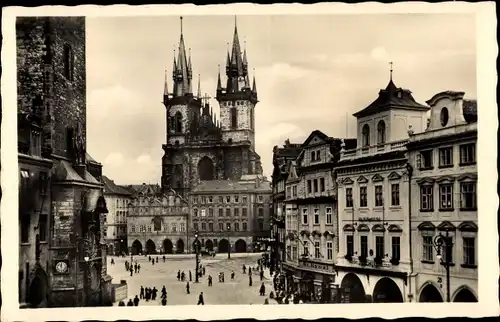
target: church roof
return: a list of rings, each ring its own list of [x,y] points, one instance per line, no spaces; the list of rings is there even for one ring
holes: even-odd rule
[[[104,194],[125,195],[129,196],[133,193],[132,192],[120,186],[115,184],[114,181],[103,175],[102,178],[104,185]]]
[[[352,115],[356,117],[361,117],[370,115],[378,112],[383,109],[392,107],[419,110],[426,111],[430,109],[428,106],[419,103],[415,101],[410,90],[405,89],[397,87],[391,79],[388,84],[386,88],[379,91],[379,95],[377,99],[360,111],[359,111]]]

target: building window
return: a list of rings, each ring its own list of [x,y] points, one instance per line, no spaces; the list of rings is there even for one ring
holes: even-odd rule
[[[327,207],[326,210],[326,224],[332,224],[332,209],[331,207]]]
[[[195,231],[198,231],[199,229],[198,223],[196,221],[194,224],[193,222],[193,227]]]
[[[364,187],[360,187],[360,207],[367,207],[367,188],[366,186]]]
[[[184,223],[180,223],[180,230],[181,232],[185,232],[186,228]]]
[[[314,245],[315,252],[314,253],[314,257],[316,258],[320,258],[320,242],[315,242]]]
[[[453,148],[451,147],[445,147],[447,148],[443,148],[439,149],[439,166],[442,167],[448,167],[453,166]]]
[[[320,192],[324,192],[325,190],[325,182],[324,178],[320,178]]]
[[[214,197],[210,196],[208,198],[208,203],[213,203],[213,198]]]
[[[247,216],[247,208],[242,208],[242,216],[245,217]]]
[[[286,196],[289,200],[290,197],[292,197],[291,192],[291,188],[289,185],[286,189]]]
[[[384,144],[386,140],[385,137],[385,132],[386,126],[385,128],[385,123],[382,119],[381,121],[379,121],[377,128],[377,144]]]
[[[201,197],[201,202],[202,204],[206,204],[206,197],[204,196]]]
[[[354,236],[352,235],[347,235],[346,238],[346,254],[352,256],[354,253]]]
[[[180,111],[177,111],[175,114],[174,118],[175,130],[176,133],[181,133],[182,131],[182,115]]]
[[[173,233],[177,232],[177,228],[176,224],[172,224],[172,232],[175,232]]]
[[[433,186],[429,185],[424,185],[420,187],[420,205],[421,211],[432,211],[433,209]]]
[[[286,249],[286,253],[288,257],[286,258],[291,259],[293,260],[291,251],[291,245],[287,245]]]
[[[212,232],[214,231],[213,223],[211,222],[209,222],[208,225],[209,231]]]
[[[131,232],[134,233],[135,233],[136,229],[135,230],[135,226],[131,226]]]
[[[471,266],[475,265],[475,238],[471,237],[464,237],[463,240],[463,245],[464,263],[465,265],[469,265]]]
[[[383,187],[380,185],[376,186],[375,187],[375,206],[379,207],[383,206]]]
[[[203,222],[201,224],[201,230],[204,231],[206,230],[206,224],[207,223]]]
[[[460,165],[464,165],[473,164],[476,162],[476,156],[475,147],[476,147],[475,143],[472,143],[468,144],[460,145]]]
[[[419,151],[421,152],[417,154],[417,168],[422,170],[427,169],[432,169],[433,165],[433,150],[427,150],[425,151]]]
[[[443,184],[439,186],[440,194],[440,210],[452,210],[453,208],[453,185],[449,184]]]
[[[230,109],[231,113],[231,128],[235,129],[236,127],[237,129],[237,111],[236,107],[233,107]]]
[[[328,242],[326,243],[327,253],[327,258],[328,260],[332,260],[333,258],[333,244],[332,242]]]
[[[263,199],[263,195],[258,195],[258,200],[259,202],[263,202],[264,198]]]
[[[231,196],[226,196],[226,203],[231,203]]]
[[[395,184],[392,184],[391,187],[391,205],[394,206],[399,206],[400,204],[400,198],[399,183]]]
[[[313,180],[314,193],[317,193],[318,191],[318,180],[316,179]]]
[[[308,256],[309,254],[309,250],[308,241],[304,241],[303,244],[303,254],[304,256]]]
[[[384,237],[382,236],[376,236],[376,243],[375,247],[376,253],[376,257],[383,259],[385,256]]]
[[[423,260],[426,261],[434,261],[433,254],[433,243],[432,236],[423,236]]]
[[[392,236],[392,259],[397,260],[401,259],[400,258],[400,237],[398,236]]]
[[[346,207],[353,207],[353,201],[352,188],[347,188],[345,189],[346,199]]]
[[[64,46],[63,53],[64,77],[68,80],[71,81],[75,80],[74,79],[74,56],[72,48],[70,45],[67,44]]]
[[[209,217],[213,217],[214,215],[214,209],[213,208],[209,208]]]
[[[235,217],[239,216],[239,208],[234,208],[234,216],[237,216]]]
[[[452,237],[448,237],[449,239],[449,241],[442,246],[443,251],[442,252],[442,256],[443,254],[444,261],[446,261],[449,263],[453,263],[453,239]]]
[[[30,144],[30,154],[34,156],[41,156],[41,135],[39,131],[31,131]]]
[[[461,209],[468,210],[472,210],[476,209],[476,182],[461,182],[460,185],[461,192],[460,196],[461,200]]]
[[[226,216],[229,217],[231,216],[231,209],[230,208],[226,208]]]
[[[221,196],[219,196],[219,203],[223,203],[223,197]]]
[[[147,227],[147,231],[150,232],[152,231],[152,227],[148,225]]]
[[[361,255],[359,256],[366,258],[368,255],[368,236],[360,236],[360,251]]]
[[[197,196],[193,196],[195,197],[192,197],[193,204],[197,204],[198,200]]]
[[[247,198],[248,197],[244,196],[242,198],[242,203],[247,203]]]
[[[311,154],[311,162],[317,161],[316,160],[316,151],[313,151],[309,154]]]
[[[219,231],[224,231],[224,225],[221,221],[219,224]]]
[[[312,191],[312,184],[311,180],[307,180],[307,192],[309,195]]]
[[[302,209],[302,223],[303,225],[307,225],[308,223],[308,212],[306,208]]]
[[[48,218],[49,217],[45,214],[40,214],[39,221],[39,237],[41,242],[43,242],[47,241]]]
[[[262,208],[258,208],[258,217],[263,217],[264,215],[264,209]]]
[[[243,231],[247,231],[247,222],[243,222],[242,225],[242,229]]]
[[[239,203],[239,196],[235,195],[237,196],[234,196],[234,199],[235,203]]]
[[[297,187],[295,184],[292,188],[292,196],[295,197],[297,196]]]
[[[231,231],[231,224],[228,222],[226,225],[226,227],[227,231]]]
[[[319,210],[320,209],[316,208],[314,210],[314,223],[315,225],[319,225]]]
[[[262,220],[259,220],[258,225],[259,225],[259,229],[260,231],[264,230],[264,224]]]
[[[292,259],[295,260],[297,259],[297,247],[298,246],[294,245],[292,247]]]
[[[370,130],[368,125],[366,124],[365,124],[362,129],[362,146],[364,147],[368,147],[370,144]]]
[[[206,209],[201,209],[200,211],[201,217],[205,217],[206,215]]]
[[[237,222],[235,223],[234,224],[234,231],[238,232],[239,230],[239,223]]]
[[[223,217],[223,210],[224,209],[220,208],[218,210],[219,217]]]

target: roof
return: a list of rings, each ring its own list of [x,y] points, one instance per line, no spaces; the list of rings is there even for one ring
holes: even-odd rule
[[[104,185],[104,193],[107,194],[124,195],[128,195],[126,196],[132,195],[132,192],[120,186],[115,184],[114,181],[103,175],[102,178]]]
[[[98,164],[102,164],[98,162],[94,159],[86,152],[86,159],[88,162]]]
[[[386,88],[380,90],[378,98],[366,107],[360,111],[357,112],[352,116],[359,117],[370,115],[376,113],[382,109],[394,107],[398,107],[426,111],[431,108],[427,106],[416,102],[412,95],[410,90],[399,88],[395,85],[391,79],[388,84]]]
[[[129,191],[133,194],[137,194],[141,193],[146,194],[160,194],[161,192],[161,187],[157,184],[148,184],[144,183],[140,185],[128,185],[122,186],[120,187],[124,188]]]
[[[477,122],[477,100],[473,99],[464,99],[463,102],[463,114],[465,119],[468,123]]]
[[[84,182],[97,185],[101,185],[101,183],[95,178],[86,170],[84,172],[82,177],[73,167],[68,161],[61,160],[54,169],[54,173],[53,178],[56,181],[71,181]]]
[[[227,180],[212,180],[208,181],[201,181],[192,191],[192,193],[201,192],[244,192],[267,191],[271,191],[270,185],[270,181],[262,181],[257,188],[255,182],[241,183],[237,181]]]

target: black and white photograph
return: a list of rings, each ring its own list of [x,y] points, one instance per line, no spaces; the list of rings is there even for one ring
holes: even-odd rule
[[[495,20],[488,24],[494,5],[449,3],[451,10],[420,11],[386,10],[393,5],[372,5],[387,11],[339,10],[295,4],[297,12],[272,10],[275,5],[246,10],[228,5],[169,10],[169,6],[135,7],[57,7],[21,8],[3,13],[2,67],[9,58],[2,82],[2,299],[7,320],[28,313],[36,319],[37,309],[88,308],[88,312],[123,312],[120,306],[138,307],[137,315],[179,309],[185,319],[192,311],[210,319],[209,306],[238,305],[245,309],[219,308],[219,318],[243,317],[273,309],[298,318],[319,307],[324,317],[358,307],[344,304],[363,304],[366,316],[422,314],[421,303],[461,303],[451,308],[432,306],[444,316],[474,311],[480,303],[487,305],[481,314],[498,311],[498,258],[495,227],[498,199],[495,192],[497,107],[495,99],[495,39],[479,40],[479,36],[494,35]],[[413,304],[395,313],[387,303]]]

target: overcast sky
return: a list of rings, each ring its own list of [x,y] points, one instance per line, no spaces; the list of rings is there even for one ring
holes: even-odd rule
[[[379,90],[387,85],[389,77],[389,60],[394,62],[394,81],[397,86],[410,89],[418,102],[423,103],[437,92],[448,89],[465,91],[467,97],[476,98],[476,52],[475,21],[473,15],[459,15],[415,14],[409,15],[241,16],[237,18],[241,46],[246,46],[251,77],[255,71],[259,101],[256,108],[256,149],[261,157],[265,175],[270,176],[272,169],[272,147],[281,144],[288,138],[293,142],[302,143],[311,131],[318,129],[330,136],[346,137],[346,115],[348,115],[348,137],[355,137],[355,119],[352,114],[364,108],[376,98]],[[87,112],[88,152],[104,166],[103,173],[120,184],[160,183],[162,147],[166,140],[165,108],[162,102],[165,73],[167,67],[171,89],[173,52],[178,46],[180,31],[180,17],[168,16],[164,17],[137,17],[87,18]],[[215,97],[218,63],[224,68],[228,41],[232,43],[234,24],[234,16],[184,16],[183,27],[186,46],[191,49],[194,79],[196,85],[200,73],[202,92]],[[215,112],[219,111],[218,102],[211,100]]]

